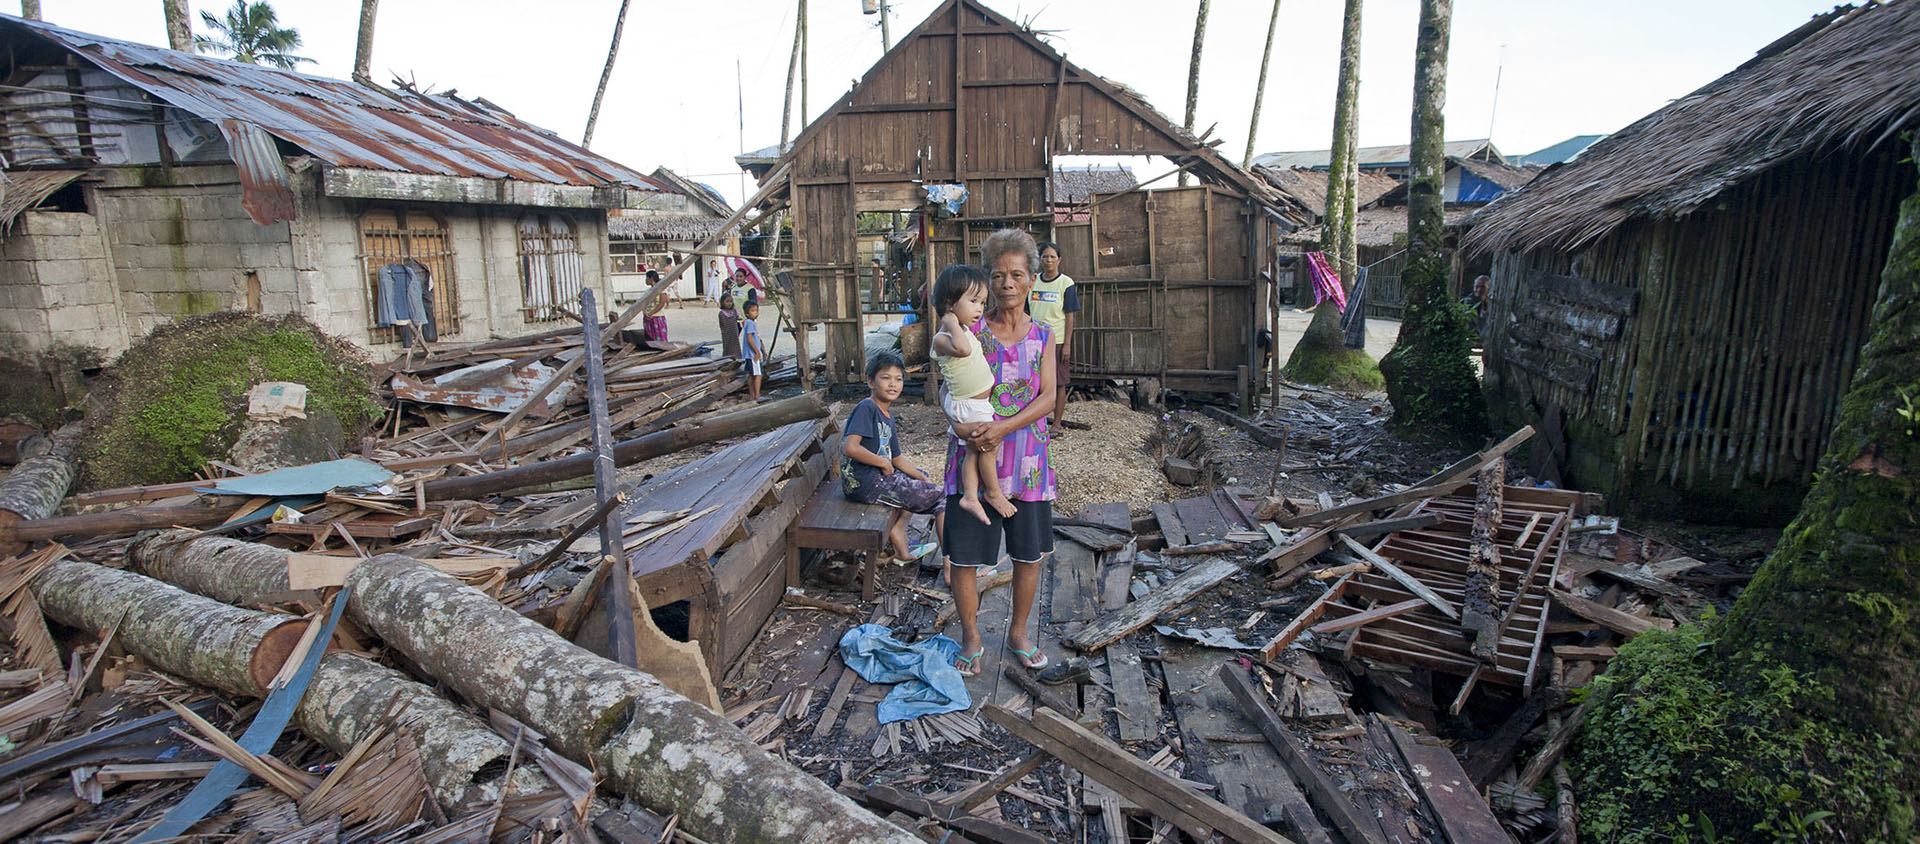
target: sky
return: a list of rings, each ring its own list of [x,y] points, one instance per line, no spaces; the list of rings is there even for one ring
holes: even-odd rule
[[[1575,135],[1612,132],[1734,68],[1763,46],[1834,5],[1828,0],[1457,0],[1454,8],[1445,115],[1449,140],[1490,137],[1504,154],[1525,154]],[[592,150],[639,170],[665,166],[713,186],[736,205],[753,189],[731,156],[777,142],[795,19],[796,0],[633,0]],[[485,98],[527,120],[578,142],[606,56],[619,0],[381,0],[373,63],[376,81],[402,77],[434,90]],[[1079,67],[1134,88],[1177,123],[1183,117],[1196,0],[985,0],[994,9],[1034,28]],[[1283,0],[1255,151],[1322,149],[1329,147],[1343,5],[1340,0]],[[1266,0],[1212,0],[1203,51],[1196,132],[1212,126],[1224,152],[1237,162],[1243,154],[1272,3]],[[1363,147],[1407,142],[1418,0],[1368,0],[1364,8],[1358,136]],[[878,16],[861,14],[861,0],[810,0],[806,117],[819,116],[883,54]],[[301,32],[305,72],[345,79],[352,71],[360,3],[355,0],[276,0],[280,22]],[[43,19],[70,29],[153,44],[166,43],[161,0],[42,0]],[[938,6],[941,0],[892,0],[891,36],[902,38]],[[200,11],[222,12],[232,0],[190,0],[198,32]]]

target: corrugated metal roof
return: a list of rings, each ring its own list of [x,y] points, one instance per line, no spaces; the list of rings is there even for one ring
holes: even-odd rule
[[[39,22],[6,17],[0,20],[50,40],[171,105],[215,123],[230,119],[257,127],[331,165],[420,174],[499,179],[583,186],[620,185],[639,190],[660,190],[648,177],[483,103],[450,96],[394,91],[284,70],[217,59],[77,32]]]
[[[1322,168],[1329,166],[1331,154],[1330,149],[1269,153],[1255,156],[1255,164],[1276,169],[1283,169],[1299,167]],[[1355,156],[1359,167],[1375,167],[1404,166],[1410,163],[1409,144],[1386,146],[1364,147],[1356,149]],[[1488,139],[1474,139],[1444,142],[1444,155],[1451,157],[1475,157],[1490,151],[1497,160],[1504,160]]]

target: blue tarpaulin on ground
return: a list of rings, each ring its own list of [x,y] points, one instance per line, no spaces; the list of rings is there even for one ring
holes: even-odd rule
[[[280,497],[285,496],[322,494],[337,488],[377,485],[388,481],[394,473],[376,464],[355,457],[275,470],[254,475],[222,479],[198,491],[235,495]]]
[[[959,653],[960,644],[941,634],[910,645],[893,638],[891,628],[874,624],[862,624],[844,634],[838,645],[844,662],[869,683],[897,683],[878,707],[879,723],[886,723],[970,708],[971,701],[962,676],[952,663]]]

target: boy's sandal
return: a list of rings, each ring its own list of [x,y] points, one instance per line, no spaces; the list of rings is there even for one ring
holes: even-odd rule
[[[1018,657],[1022,665],[1031,670],[1037,671],[1046,668],[1049,664],[1049,658],[1037,645],[1025,651],[1013,648],[1009,642],[1008,649]]]
[[[960,655],[956,657],[955,669],[964,677],[974,677],[980,675],[980,668],[976,661],[984,656],[984,648],[971,655]]]

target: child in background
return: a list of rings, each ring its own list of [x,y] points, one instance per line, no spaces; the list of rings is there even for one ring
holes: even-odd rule
[[[866,371],[871,396],[857,404],[843,426],[840,465],[844,496],[849,500],[894,508],[886,528],[897,563],[918,560],[937,548],[935,542],[909,546],[906,527],[910,513],[935,514],[937,535],[945,500],[943,489],[901,453],[900,439],[889,408],[899,397],[904,384],[904,364],[897,353],[885,351],[870,355]]]
[[[982,494],[1003,518],[1011,518],[1017,511],[1004,494],[999,481],[999,447],[980,448],[972,444],[972,437],[979,427],[996,419],[989,397],[996,380],[971,329],[984,314],[989,288],[989,277],[975,266],[960,264],[947,267],[936,279],[933,297],[938,329],[931,339],[931,351],[946,383],[941,405],[956,435],[968,443],[968,455],[961,463],[961,507],[985,523],[992,523],[981,503]]]
[[[743,318],[741,325],[741,344],[746,366],[750,399],[755,402],[761,401],[760,391],[766,354],[761,342],[757,324],[760,308],[757,300],[749,299],[742,312]]]

